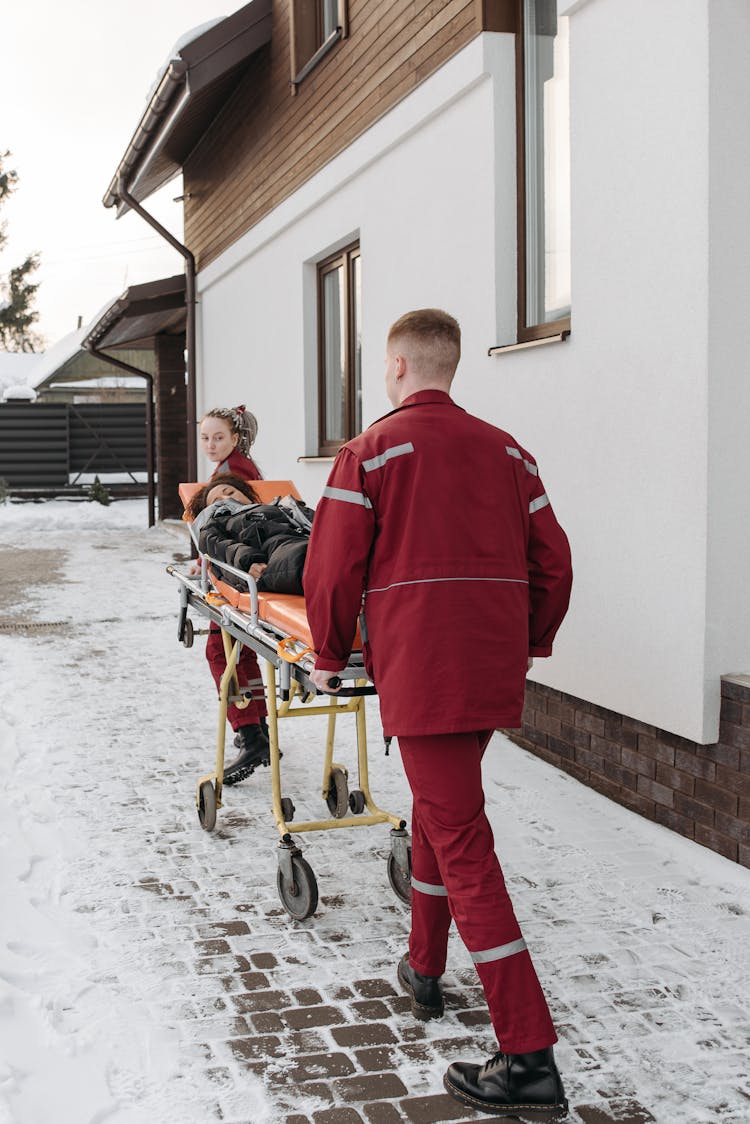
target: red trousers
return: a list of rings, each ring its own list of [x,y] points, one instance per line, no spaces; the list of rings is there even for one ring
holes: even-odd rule
[[[549,1010],[512,907],[495,851],[492,830],[486,815],[481,772],[482,757],[492,732],[399,737],[402,760],[413,796],[412,835],[412,925],[409,944],[410,962],[415,971],[428,976],[441,976],[445,970],[448,933],[452,918],[477,968],[501,1051],[511,1054],[531,1052],[552,1045],[557,1039]]]
[[[240,686],[252,688],[252,697],[247,706],[242,708],[230,703],[227,709],[227,717],[233,730],[237,731],[242,726],[259,724],[260,718],[267,715],[264,686],[256,656],[252,649],[243,646],[237,666],[237,678]],[[219,690],[221,678],[227,666],[220,628],[212,622],[206,644],[206,655],[212,675]]]

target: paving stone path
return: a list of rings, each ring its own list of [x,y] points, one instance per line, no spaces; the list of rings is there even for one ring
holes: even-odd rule
[[[408,911],[387,884],[388,827],[345,829],[298,836],[321,890],[317,914],[303,922],[291,921],[276,895],[276,833],[270,813],[270,781],[265,769],[226,793],[213,833],[201,831],[194,808],[195,781],[213,767],[216,709],[200,637],[190,652],[176,644],[177,588],[164,569],[185,547],[177,532],[162,527],[150,532],[50,532],[38,540],[56,559],[46,578],[0,605],[0,667],[5,685],[0,709],[15,762],[11,780],[18,838],[50,839],[24,876],[30,905],[74,938],[80,954],[69,958],[63,979],[40,970],[35,976],[51,1031],[78,1060],[106,1042],[104,1080],[112,1111],[69,1118],[79,1124],[265,1124],[413,1124],[494,1119],[467,1111],[442,1091],[442,1074],[451,1059],[484,1060],[496,1047],[476,975],[460,942],[452,934],[444,1019],[425,1024],[414,1020],[394,974],[408,936]],[[488,804],[512,896],[560,1029],[558,1058],[570,1099],[572,1124],[739,1124],[750,1119],[748,982],[750,978],[750,873],[611,804],[498,736],[487,767]],[[305,819],[323,814],[320,792],[325,719],[282,724],[283,786]],[[371,784],[378,803],[409,818],[409,799],[396,748],[384,757],[375,701],[368,708]],[[354,771],[354,734],[341,719],[337,756]]]

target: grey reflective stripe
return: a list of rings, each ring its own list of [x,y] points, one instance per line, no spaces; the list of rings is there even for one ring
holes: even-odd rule
[[[395,457],[414,452],[414,447],[411,441],[403,444],[389,448],[377,456],[362,462],[362,467],[367,473],[383,466],[389,460]]]
[[[526,950],[527,947],[524,938],[519,939],[504,945],[487,950],[470,953],[474,964],[487,963],[506,958]]]
[[[514,447],[510,447],[506,446],[506,450],[507,454],[522,461],[528,472],[532,475],[537,476],[538,474],[538,467],[524,458],[519,450]]]
[[[331,487],[325,487],[322,494],[326,498],[350,503],[368,508],[372,507],[371,501],[362,493],[351,490]]]
[[[432,579],[420,579],[393,583],[385,587],[372,588],[365,591],[366,595],[378,592],[385,592],[395,588],[415,585],[418,584],[432,584],[445,582],[481,581],[503,583],[520,584],[529,585],[528,581],[524,579],[517,579],[486,577],[460,576],[447,577]]]
[[[417,880],[412,875],[411,880],[412,889],[416,889],[421,892],[427,895],[439,897],[448,897],[447,889],[442,885],[437,885],[425,883]]]
[[[546,494],[543,494],[531,502],[529,506],[529,513],[532,514],[549,504],[549,500]]]

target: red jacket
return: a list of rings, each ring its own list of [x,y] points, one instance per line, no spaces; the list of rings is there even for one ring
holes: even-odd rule
[[[572,576],[568,542],[547,499],[533,458],[507,433],[464,411],[440,390],[419,391],[340,450],[315,515],[304,577],[307,611],[318,657],[315,666],[332,672],[343,667],[349,654],[363,595],[367,666],[379,693],[385,734],[421,735],[520,726],[528,654],[547,656],[568,606]]]
[[[212,479],[217,475],[223,473],[232,473],[247,481],[262,479],[261,474],[253,459],[244,455],[235,447],[227,458],[217,466],[212,475]]]

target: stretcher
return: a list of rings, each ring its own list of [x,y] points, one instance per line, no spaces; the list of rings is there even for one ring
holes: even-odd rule
[[[336,695],[319,693],[309,677],[314,668],[315,655],[303,597],[260,592],[250,575],[210,556],[202,556],[200,574],[192,575],[183,566],[169,565],[166,571],[179,582],[178,641],[190,648],[197,632],[188,613],[192,612],[220,627],[227,665],[220,683],[215,770],[197,780],[196,803],[200,825],[211,832],[221,809],[228,705],[247,706],[253,691],[239,686],[236,669],[243,647],[253,650],[265,672],[272,803],[272,814],[279,834],[277,888],[281,902],[291,917],[301,920],[313,915],[319,901],[316,877],[291,833],[391,824],[390,848],[387,864],[388,881],[398,897],[408,903],[411,897],[411,846],[404,818],[379,808],[370,793],[365,714],[365,697],[376,693],[366,674],[358,634],[346,668],[338,673],[342,685]],[[281,720],[322,715],[328,717],[321,794],[330,816],[319,820],[293,823],[296,810],[291,796],[283,794],[279,726]],[[348,768],[333,759],[337,718],[345,715],[354,716],[357,741],[357,787],[350,790]],[[252,481],[260,502],[272,502],[277,496],[300,496],[291,481]],[[179,492],[186,506],[201,484],[180,484]],[[221,578],[228,571],[239,577],[248,589],[241,592]]]

